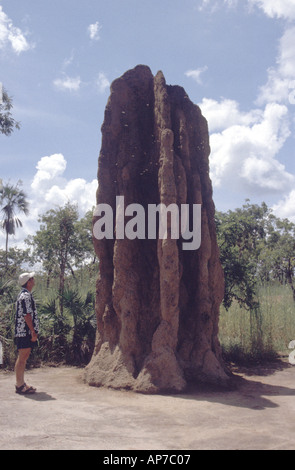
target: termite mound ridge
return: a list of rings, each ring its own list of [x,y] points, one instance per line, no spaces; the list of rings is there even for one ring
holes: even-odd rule
[[[124,196],[126,206],[136,202],[145,208],[150,204],[201,204],[201,245],[198,250],[184,251],[180,240],[170,239],[115,239],[94,239],[94,245],[99,261],[99,272],[96,288],[97,335],[93,356],[85,371],[85,380],[91,385],[133,390],[145,393],[184,390],[190,382],[199,381],[225,385],[229,378],[222,360],[218,334],[219,308],[223,297],[224,281],[216,238],[214,215],[215,209],[212,197],[212,187],[209,175],[209,139],[207,123],[198,106],[192,103],[182,87],[168,86],[162,72],[158,72],[154,78],[149,67],[140,65],[129,71],[113,82],[102,128],[102,142],[98,165],[97,204],[109,204],[116,215],[116,196]]]

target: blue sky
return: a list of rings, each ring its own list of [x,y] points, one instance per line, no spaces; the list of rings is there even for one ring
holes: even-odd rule
[[[161,69],[168,84],[183,86],[192,101],[199,105],[209,124],[211,152],[210,169],[216,208],[223,211],[241,206],[248,197],[252,203],[266,202],[278,216],[295,220],[295,162],[294,156],[295,116],[295,0],[27,0],[0,0],[0,81],[13,98],[15,118],[21,122],[21,129],[8,137],[0,134],[0,176],[4,183],[21,180],[30,200],[30,216],[23,218],[24,226],[13,240],[18,245],[27,234],[38,228],[38,214],[69,201],[78,203],[81,215],[95,205],[97,163],[101,142],[101,127],[111,82],[129,69],[139,64],[147,64],[155,75]],[[0,233],[0,244],[5,242]]]

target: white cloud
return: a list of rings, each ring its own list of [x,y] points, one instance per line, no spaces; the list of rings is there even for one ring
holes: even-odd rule
[[[82,82],[79,76],[74,78],[75,77],[71,77],[65,76],[63,78],[55,79],[53,83],[56,88],[62,91],[68,91],[72,92],[75,91],[79,91]]]
[[[290,103],[290,93],[294,90],[295,70],[295,51],[294,47],[295,41],[295,27],[288,27],[280,40],[277,61],[277,66],[273,67],[268,70],[268,81],[261,89],[257,100],[257,104],[263,104],[272,101]]]
[[[40,159],[36,167],[37,171],[34,177],[32,182],[31,187],[35,192],[43,195],[52,185],[57,179],[61,177],[66,169],[67,163],[63,155],[61,154],[54,154],[50,156],[45,156]]]
[[[259,109],[250,110],[249,112],[241,112],[239,109],[239,104],[233,100],[224,98],[219,102],[213,99],[203,98],[202,102],[199,105],[204,115],[209,123],[209,128],[210,132],[227,128],[236,125],[243,125],[248,126],[260,121],[263,114],[263,111]]]
[[[92,210],[96,203],[97,178],[89,182],[81,178],[67,179],[64,175],[67,166],[67,162],[65,158],[60,152],[49,156],[45,156],[40,159],[36,166],[36,172],[29,188],[23,188],[28,196],[29,206],[29,216],[19,214],[24,227],[17,229],[15,236],[9,238],[9,246],[15,246],[19,248],[25,248],[24,239],[29,235],[33,235],[39,228],[39,224],[38,219],[40,215],[51,209],[55,209],[68,203],[77,204],[80,217],[84,216],[88,210]],[[4,232],[0,230],[0,244],[4,246],[5,243]]]
[[[208,67],[206,66],[204,66],[204,67],[192,70],[188,70],[185,74],[187,77],[191,78],[197,82],[198,84],[202,84],[201,74],[207,71]]]
[[[276,60],[276,65],[269,69],[267,82],[260,88],[256,104],[257,108],[246,112],[241,112],[236,101],[228,99],[222,99],[218,102],[212,99],[204,98],[200,106],[209,123],[211,154],[210,159],[211,177],[215,187],[229,185],[239,191],[249,191],[249,196],[271,194],[275,193],[286,197],[277,205],[281,210],[285,210],[286,215],[295,214],[294,204],[295,194],[294,190],[295,176],[287,171],[285,167],[279,160],[279,154],[290,134],[291,109],[289,104],[295,104],[295,26],[291,23],[295,18],[295,0],[248,0],[248,6],[260,8],[269,18],[279,18],[287,20],[285,30],[279,41]],[[201,3],[203,8],[208,7],[213,11],[222,6],[233,7],[237,2],[225,1],[218,3],[213,0],[205,0]]]
[[[262,9],[266,15],[272,18],[281,18],[293,20],[295,19],[295,0],[248,0],[250,5],[255,5]]]
[[[295,53],[294,49],[295,33],[295,27],[289,27],[285,32],[280,41],[280,55],[278,60],[279,64],[279,71],[285,78],[290,76],[295,77]]]
[[[202,11],[207,8],[210,7],[210,9],[212,13],[216,11],[218,8],[222,8],[224,5],[227,6],[232,7],[237,5],[238,0],[202,0],[200,5],[199,7],[199,11]]]
[[[279,160],[280,152],[290,134],[290,122],[292,118],[295,102],[295,28],[294,24],[295,16],[295,0],[242,0],[232,1],[202,0],[199,10],[206,10],[212,13],[223,7],[233,7],[238,4],[248,7],[248,14],[258,8],[267,16],[274,19],[281,19],[285,21],[285,29],[282,36],[279,40],[275,65],[268,69],[266,83],[260,88],[254,109],[246,112],[240,111],[239,105],[236,101],[228,99],[222,99],[218,102],[212,99],[204,98],[200,104],[201,109],[209,124],[211,153],[210,158],[210,171],[213,184],[216,188],[230,187],[239,195],[243,194],[248,197],[272,197],[276,194],[280,199],[273,209],[277,216],[281,218],[285,217],[295,222],[295,175],[290,173]]]
[[[103,93],[110,87],[110,83],[106,76],[103,72],[100,72],[96,81],[97,87],[100,93]]]
[[[65,75],[61,78],[56,79],[52,82],[57,90],[61,91],[78,92],[81,88],[82,84],[85,88],[85,86],[94,85],[99,92],[103,93],[110,87],[110,83],[106,75],[102,72],[100,72],[97,77],[90,82],[83,82],[80,77],[70,77],[64,74]]]
[[[100,38],[99,33],[102,28],[98,21],[97,22],[88,26],[87,31],[89,35],[91,40],[99,40]]]
[[[223,117],[224,119],[224,129],[214,133],[210,137],[211,154],[210,161],[211,178],[215,186],[229,185],[231,187],[257,194],[263,192],[277,192],[282,194],[294,185],[295,179],[293,175],[287,172],[284,166],[277,160],[277,156],[290,134],[287,107],[279,104],[271,103],[266,106],[264,111],[254,111],[247,113],[240,113],[237,104],[233,101],[233,117],[229,112],[229,101],[226,100],[222,103],[216,105],[217,112],[215,117],[213,106],[214,101],[210,100],[211,112],[205,117],[208,119],[209,129],[211,128],[210,119],[213,120],[213,128],[217,129],[221,127]],[[229,125],[233,119],[236,119],[236,124]]]
[[[93,180],[92,182],[88,183],[82,178],[79,178],[68,181],[63,187],[54,185],[46,192],[45,197],[46,204],[51,207],[55,205],[63,206],[69,202],[73,204],[77,204],[81,215],[84,215],[87,211],[92,209],[95,205],[95,195],[97,188],[97,180]]]
[[[42,157],[39,161],[36,167],[37,171],[33,179],[31,186],[33,196],[35,201],[34,205],[40,210],[46,210],[54,206],[62,206],[68,202],[78,204],[82,216],[88,210],[92,208],[95,204],[95,192],[97,188],[97,180],[87,183],[85,179],[79,178],[68,180],[63,176],[66,169],[67,163],[63,155],[61,153]]]
[[[272,207],[274,214],[281,219],[288,218],[291,222],[295,223],[295,190],[292,190],[287,196]]]
[[[0,49],[5,50],[8,44],[11,46],[13,51],[17,54],[28,50],[34,46],[27,41],[25,33],[22,32],[20,28],[14,26],[13,23],[5,13],[0,5]]]
[[[295,20],[295,0],[248,0],[248,5],[251,7],[257,7],[261,9],[265,14],[271,18],[281,18],[289,20]],[[202,0],[200,5],[199,10],[203,10],[206,8],[210,7],[212,12],[224,6],[233,7],[237,5],[239,1],[245,4],[245,0]]]
[[[276,65],[268,69],[268,78],[266,83],[260,89],[256,104],[260,106],[270,102],[280,102],[286,104],[290,104],[290,93],[294,97],[295,69],[295,27],[293,22],[295,19],[295,0],[248,0],[247,4],[253,12],[254,7],[261,9],[269,18],[278,18],[286,20],[286,29],[279,42],[278,52],[276,60]],[[235,6],[239,0],[225,0],[218,2],[214,0],[202,0],[200,10],[210,7],[212,12],[225,5],[229,7]],[[246,3],[240,0],[241,4]],[[195,78],[198,80],[198,73]]]

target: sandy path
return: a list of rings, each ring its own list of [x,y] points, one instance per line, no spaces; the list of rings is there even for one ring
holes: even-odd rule
[[[295,449],[295,368],[285,362],[267,367],[237,372],[243,379],[237,390],[228,392],[198,390],[191,393],[174,396],[151,396],[94,388],[82,383],[82,369],[65,367],[32,369],[26,372],[26,382],[38,387],[38,393],[32,396],[21,396],[14,393],[14,373],[0,371],[0,449],[5,450],[90,450],[149,450],[160,449],[164,450],[239,449],[259,449],[263,450],[276,449]]]

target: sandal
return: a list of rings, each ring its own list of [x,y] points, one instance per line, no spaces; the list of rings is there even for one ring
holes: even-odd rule
[[[28,386],[25,382],[22,386],[18,387],[16,385],[16,393],[21,394],[32,394],[36,392],[36,389],[31,386]]]

